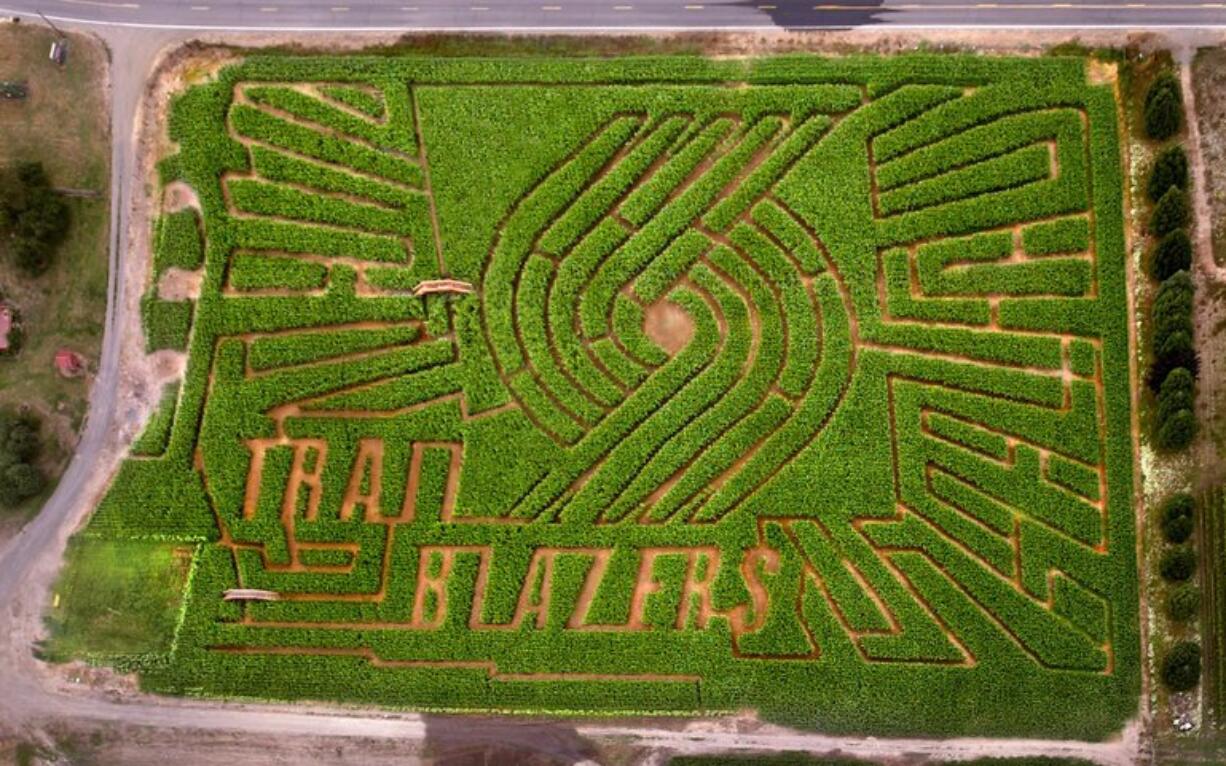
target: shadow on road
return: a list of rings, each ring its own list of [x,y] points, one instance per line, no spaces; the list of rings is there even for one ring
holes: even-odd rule
[[[461,716],[425,715],[424,751],[427,763],[433,766],[485,766],[489,764],[517,764],[525,766],[551,766],[595,760],[598,752],[595,747],[578,735],[574,727],[563,723],[526,719],[504,719]]]
[[[785,29],[819,26],[825,28],[849,28],[882,21],[880,14],[886,10],[883,0],[805,0],[801,2],[794,0],[733,0],[728,6],[750,9],[768,18],[771,24]],[[816,7],[825,4],[841,6],[839,10],[822,10]],[[855,9],[847,10],[852,5]]]

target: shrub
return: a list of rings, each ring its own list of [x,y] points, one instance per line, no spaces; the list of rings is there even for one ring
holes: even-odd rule
[[[1154,349],[1154,357],[1150,375],[1152,381],[1164,383],[1174,369],[1185,369],[1194,380],[1199,370],[1199,363],[1191,337],[1185,330],[1178,330],[1161,339],[1160,345]]]
[[[1159,281],[1164,281],[1179,271],[1190,271],[1192,254],[1192,242],[1187,232],[1183,229],[1179,228],[1167,234],[1158,241],[1151,252],[1150,261],[1150,276]]]
[[[1162,88],[1155,91],[1152,85],[1144,109],[1144,122],[1146,134],[1152,139],[1164,140],[1178,133],[1182,127],[1183,116],[1181,99],[1177,88]]]
[[[1192,689],[1198,684],[1201,670],[1201,649],[1197,643],[1186,641],[1175,644],[1168,652],[1162,662],[1161,673],[1163,682],[1171,691],[1186,691]]]
[[[1171,276],[1160,285],[1156,293],[1152,307],[1153,337],[1153,345],[1155,349],[1160,348],[1171,333],[1182,331],[1191,335],[1194,292],[1190,276],[1187,271],[1180,271]]]
[[[1190,209],[1186,193],[1181,188],[1171,187],[1160,198],[1154,208],[1151,216],[1149,230],[1155,236],[1162,237],[1180,228],[1187,226],[1190,220]]]
[[[1157,393],[1157,418],[1159,423],[1167,421],[1180,410],[1192,410],[1194,403],[1194,380],[1190,371],[1185,368],[1176,368],[1167,375]]]
[[[1153,325],[1151,343],[1153,362],[1148,375],[1148,383],[1151,389],[1157,391],[1170,372],[1177,367],[1186,367],[1194,376],[1198,366],[1192,340],[1193,329],[1192,316],[1194,295],[1191,280],[1186,271],[1179,271],[1160,284],[1152,306],[1151,320]]]
[[[39,452],[38,423],[32,417],[3,414],[0,418],[0,465],[8,465],[19,462],[30,462]]]
[[[1147,194],[1150,200],[1156,202],[1171,188],[1187,189],[1188,183],[1188,160],[1184,148],[1180,145],[1176,144],[1165,149],[1157,155],[1153,163],[1147,185]]]
[[[1182,91],[1179,78],[1173,70],[1164,70],[1150,84],[1145,97],[1145,105],[1147,106],[1162,92],[1166,92],[1182,106]]]
[[[1181,582],[1189,579],[1196,570],[1197,559],[1194,551],[1188,546],[1179,546],[1171,548],[1164,552],[1160,560],[1159,569],[1161,576],[1165,579],[1172,582]]]
[[[26,499],[40,493],[45,486],[45,479],[37,468],[27,463],[20,462],[9,465],[0,472],[0,504],[10,507],[14,506]]]
[[[1196,434],[1197,428],[1195,417],[1191,410],[1185,409],[1176,412],[1167,419],[1159,424],[1156,439],[1157,445],[1160,449],[1168,451],[1176,451],[1184,449],[1190,445]]]
[[[1167,616],[1174,622],[1185,622],[1194,618],[1197,614],[1200,604],[1200,591],[1195,585],[1185,584],[1172,588],[1168,595],[1166,605]]]
[[[10,489],[23,499],[33,496],[41,492],[45,485],[45,479],[39,470],[28,463],[17,463],[5,468],[1,481],[8,485]]]
[[[1192,532],[1195,509],[1194,499],[1187,493],[1178,493],[1168,498],[1161,506],[1161,520],[1164,537],[1168,542],[1176,544],[1185,542]]]
[[[69,209],[52,187],[40,163],[25,163],[18,166],[13,174],[0,181],[0,229],[10,236],[9,251],[19,268],[31,274],[40,274],[49,266],[55,249],[67,233],[69,221]]]
[[[11,507],[41,492],[45,485],[45,477],[31,462],[39,453],[39,423],[33,417],[0,411],[0,505]]]

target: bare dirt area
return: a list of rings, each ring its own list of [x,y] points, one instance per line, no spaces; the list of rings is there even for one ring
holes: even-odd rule
[[[169,213],[177,212],[187,209],[200,210],[200,204],[196,192],[188,185],[180,181],[176,181],[166,185],[162,203],[163,211]]]
[[[1226,48],[1200,50],[1190,65],[1184,66],[1185,90],[1192,86],[1196,120],[1188,125],[1198,140],[1189,148],[1193,180],[1193,198],[1196,221],[1195,239],[1197,255],[1195,264],[1198,280],[1196,335],[1201,371],[1199,378],[1198,420],[1207,431],[1202,437],[1200,483],[1202,488],[1219,483],[1225,478],[1220,455],[1226,447],[1226,426],[1217,415],[1226,408],[1226,389],[1220,383],[1226,370],[1221,367],[1226,355],[1226,270],[1219,265],[1226,253],[1226,99]]]
[[[159,279],[158,288],[158,297],[163,300],[173,301],[194,300],[199,297],[201,283],[203,276],[203,271],[190,271],[172,267],[167,269]]]
[[[36,277],[19,270],[0,244],[0,297],[16,308],[23,341],[17,354],[0,358],[0,407],[27,407],[42,419],[44,448],[40,466],[50,477],[58,477],[70,460],[85,413],[92,374],[69,380],[58,375],[52,360],[62,347],[82,354],[91,365],[98,359],[106,303],[109,166],[108,64],[105,47],[93,36],[71,35],[71,55],[62,69],[46,59],[52,33],[42,27],[0,26],[0,79],[26,83],[30,92],[25,100],[0,101],[0,167],[11,167],[22,162],[41,162],[53,187],[80,190],[85,196],[66,197],[70,218],[69,235],[56,251],[50,270]],[[0,509],[0,541],[11,536],[48,496],[45,492],[12,511]]]
[[[695,330],[694,322],[691,316],[675,303],[662,300],[652,304],[645,309],[644,322],[644,330],[648,337],[670,355],[675,355],[687,345],[693,337]]]

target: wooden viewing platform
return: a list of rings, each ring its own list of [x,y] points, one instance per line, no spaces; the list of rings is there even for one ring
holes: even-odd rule
[[[415,298],[430,294],[470,294],[474,292],[474,288],[472,284],[464,281],[452,279],[439,279],[422,281],[412,289],[412,294]]]
[[[267,590],[237,588],[225,590],[223,597],[223,601],[276,601],[280,598],[279,593]]]

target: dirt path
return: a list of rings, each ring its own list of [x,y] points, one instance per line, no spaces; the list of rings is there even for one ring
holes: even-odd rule
[[[1187,129],[1187,138],[1185,145],[1189,160],[1192,191],[1191,195],[1195,219],[1193,235],[1196,258],[1195,267],[1204,287],[1226,284],[1226,269],[1217,264],[1214,256],[1212,238],[1212,208],[1209,196],[1200,129],[1197,118],[1196,93],[1192,78],[1192,50],[1185,48],[1178,52],[1181,85],[1184,96],[1185,122]]]
[[[1217,330],[1226,320],[1226,307],[1220,299],[1222,290],[1226,285],[1226,269],[1217,264],[1213,246],[1213,211],[1208,176],[1205,164],[1205,147],[1197,107],[1197,94],[1192,76],[1192,49],[1184,49],[1179,52],[1180,76],[1184,99],[1187,139],[1185,143],[1190,165],[1191,198],[1194,210],[1193,241],[1195,253],[1193,267],[1197,287],[1195,318],[1197,355],[1200,361],[1197,390],[1197,421],[1202,424],[1201,433],[1195,444],[1198,470],[1197,489],[1203,490],[1222,481],[1226,472],[1217,447],[1219,439],[1219,402],[1223,395],[1222,388],[1225,358]]]

